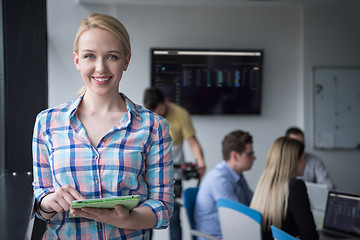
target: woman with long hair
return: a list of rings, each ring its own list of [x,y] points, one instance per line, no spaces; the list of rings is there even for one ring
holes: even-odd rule
[[[41,219],[47,221],[47,229],[42,239],[150,239],[150,228],[162,229],[167,227],[171,218],[174,200],[173,193],[173,166],[171,150],[172,142],[166,120],[132,101],[123,93],[119,91],[120,83],[130,61],[131,56],[130,39],[127,31],[121,22],[114,17],[103,14],[93,14],[81,22],[75,38],[73,56],[75,66],[85,84],[78,97],[72,101],[45,110],[38,114],[34,128],[33,143],[34,195],[36,199],[36,214]],[[131,211],[118,204],[114,209],[98,208],[70,209],[73,200],[108,198],[128,195],[140,195],[140,204]],[[70,219],[69,212],[76,217]]]
[[[284,137],[280,137],[274,141],[269,150],[266,161],[265,166],[255,191],[250,207],[257,210],[262,213],[263,221],[263,240],[273,239],[270,226],[274,225],[279,228],[295,237],[299,237],[304,240],[309,239],[314,240],[318,239],[318,236],[312,213],[310,208],[310,204],[305,183],[301,180],[295,178],[303,175],[306,163],[304,157],[304,144],[297,140]]]

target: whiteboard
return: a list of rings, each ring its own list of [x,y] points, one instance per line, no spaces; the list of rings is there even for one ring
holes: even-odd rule
[[[360,149],[360,67],[314,67],[314,126],[315,148],[320,149]]]

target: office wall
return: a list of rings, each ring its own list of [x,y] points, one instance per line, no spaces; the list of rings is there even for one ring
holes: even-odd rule
[[[49,106],[53,106],[72,99],[83,83],[72,62],[72,43],[79,21],[94,11],[107,13],[118,17],[127,27],[132,40],[133,53],[130,66],[121,83],[120,90],[126,94],[137,103],[142,103],[142,94],[144,89],[149,86],[150,65],[149,48],[155,47],[263,48],[265,53],[262,110],[261,116],[192,116],[197,134],[204,151],[209,170],[221,160],[221,151],[220,142],[225,134],[235,129],[246,129],[254,135],[254,148],[257,158],[252,171],[246,173],[250,186],[254,189],[264,164],[267,150],[274,138],[282,134],[289,125],[297,125],[305,129],[307,148],[324,158],[325,163],[339,188],[348,191],[360,192],[360,186],[352,183],[357,176],[356,170],[360,164],[359,151],[314,151],[313,146],[312,67],[322,65],[359,65],[359,19],[353,10],[352,1],[339,12],[339,6],[332,4],[326,7],[319,5],[307,5],[303,7],[296,5],[274,5],[259,3],[245,3],[233,6],[191,6],[122,4],[118,5],[79,5],[75,0],[58,1],[50,0],[48,4],[49,88]],[[186,145],[187,160],[193,159]]]
[[[349,151],[315,150],[313,148],[314,143],[313,102],[313,80],[312,75],[314,66],[360,66],[360,16],[354,12],[360,8],[360,1],[346,1],[345,5],[317,6],[309,6],[304,8],[304,86],[305,106],[304,111],[307,147],[323,159],[327,166],[338,188],[344,190],[360,193],[359,175],[358,170],[360,166],[360,150]]]
[[[320,65],[360,65],[359,32],[359,18],[353,5],[356,1],[349,0],[345,9],[340,8],[332,1],[330,6],[326,7],[320,4],[312,4],[304,6],[290,4],[286,5],[243,2],[234,6],[191,6],[123,4],[119,5],[80,5],[74,0],[66,0],[60,1],[48,0],[49,90],[49,106],[54,106],[75,97],[77,91],[82,85],[81,79],[72,62],[72,44],[79,22],[90,13],[96,11],[110,14],[118,17],[128,29],[132,42],[133,51],[130,67],[123,77],[120,90],[136,102],[142,104],[143,90],[150,85],[150,47],[257,48],[264,49],[265,57],[264,62],[262,112],[260,116],[193,116],[193,121],[201,144],[203,148],[208,169],[213,168],[221,159],[221,140],[227,132],[237,129],[249,130],[254,135],[254,149],[257,157],[252,170],[245,174],[252,189],[254,189],[263,168],[267,151],[273,140],[283,134],[288,126],[297,125],[305,129],[307,150],[312,151],[322,157],[336,184],[342,190],[360,192],[359,176],[357,172],[360,167],[360,151],[314,151],[313,146],[312,67]],[[193,160],[186,144],[186,159]],[[197,184],[194,180],[185,185]]]
[[[250,186],[254,189],[264,165],[266,153],[273,140],[284,133],[285,129],[290,125],[303,125],[302,101],[303,103],[302,88],[303,81],[302,72],[302,11],[300,7],[292,6],[271,6],[263,7],[259,4],[240,7],[222,6],[213,7],[209,6],[155,6],[127,5],[111,6],[78,5],[72,1],[48,1],[49,63],[49,105],[53,106],[73,98],[77,89],[82,86],[80,76],[73,65],[72,58],[72,44],[76,29],[81,19],[87,16],[90,12],[97,11],[116,15],[126,25],[132,40],[133,53],[129,69],[124,75],[119,89],[126,94],[137,103],[142,103],[143,91],[150,83],[150,47],[191,47],[234,48],[261,48],[265,51],[262,114],[258,116],[194,116],[193,120],[199,140],[203,148],[209,170],[222,160],[220,143],[224,135],[235,129],[242,129],[250,131],[254,137],[254,148],[257,158],[252,171],[246,173]],[[186,144],[187,160],[193,160]],[[63,17],[65,12],[67,17]]]
[[[72,62],[72,43],[79,21],[90,13],[96,11],[115,15],[127,26],[132,40],[133,52],[131,64],[121,84],[121,90],[136,102],[141,104],[143,91],[149,84],[149,51],[150,47],[203,47],[226,48],[262,48],[265,52],[262,114],[258,116],[194,116],[193,120],[204,151],[209,170],[221,159],[220,144],[223,135],[230,131],[238,128],[248,130],[254,135],[254,147],[257,157],[253,170],[247,174],[251,186],[255,187],[257,179],[261,172],[268,147],[273,139],[282,134],[289,125],[298,125],[306,130],[307,149],[313,151],[312,67],[322,65],[359,65],[359,17],[350,11],[355,8],[349,4],[341,12],[336,4],[326,7],[319,5],[311,5],[304,8],[294,5],[278,6],[264,6],[260,3],[231,6],[196,6],[108,5],[80,5],[73,0],[60,1],[48,1],[49,67],[49,105],[53,106],[73,98],[82,84],[80,77]],[[355,171],[360,164],[358,151],[316,151],[324,160],[338,187],[345,190],[360,192],[359,186],[351,183],[357,175]],[[192,158],[189,153],[188,160]]]

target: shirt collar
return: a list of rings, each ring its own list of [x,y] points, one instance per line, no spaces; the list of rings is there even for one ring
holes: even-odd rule
[[[121,93],[120,93],[121,95],[124,99],[126,103],[127,111],[127,112],[131,114],[139,121],[143,120],[142,119],[141,116],[139,112],[138,106],[129,99],[125,94]]]
[[[227,164],[225,160],[224,159],[221,163],[225,169],[234,180],[236,182],[240,181],[240,180],[242,176],[242,175],[243,174],[239,175]]]
[[[69,119],[72,118],[77,110],[80,103],[84,95],[83,93],[82,95],[81,95],[76,99],[71,102],[68,112],[68,117]]]
[[[134,117],[139,121],[142,121],[141,116],[137,107],[125,94],[121,93],[120,94],[124,99],[126,104],[127,112],[127,113],[132,115]],[[76,99],[70,103],[70,106],[68,112],[68,119],[72,118],[77,110],[80,103],[84,95],[85,94],[82,94]]]

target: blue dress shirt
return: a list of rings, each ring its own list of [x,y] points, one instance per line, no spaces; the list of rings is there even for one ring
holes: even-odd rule
[[[217,164],[204,178],[201,183],[196,202],[194,213],[194,217],[196,229],[202,232],[213,235],[219,238],[222,238],[216,205],[216,201],[220,198],[225,198],[240,202],[248,206],[252,200],[253,193],[248,186],[243,174],[239,175],[232,169],[228,165],[224,160],[223,162]]]

